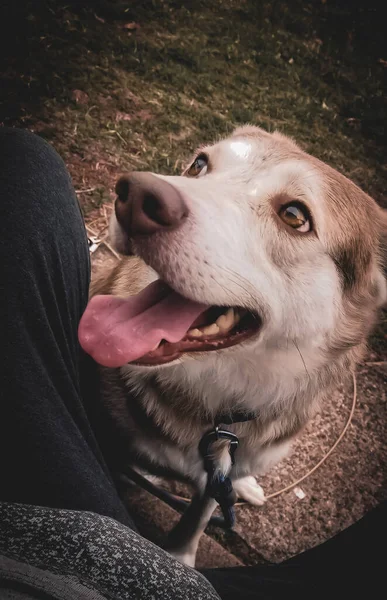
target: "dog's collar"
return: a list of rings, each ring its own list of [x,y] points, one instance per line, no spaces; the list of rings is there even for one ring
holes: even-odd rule
[[[229,412],[221,413],[215,416],[214,423],[215,427],[222,424],[226,425],[230,425],[236,423],[247,422],[256,419],[258,415],[254,412],[248,412],[239,410]]]
[[[224,517],[222,526],[229,528],[233,527],[235,520],[235,515],[233,507],[236,501],[236,496],[230,478],[220,471],[219,466],[215,464],[211,457],[211,444],[220,438],[229,442],[229,451],[232,465],[234,464],[236,451],[239,443],[238,437],[232,432],[220,426],[229,425],[255,420],[258,416],[258,413],[248,412],[241,410],[233,410],[235,411],[219,412],[213,419],[213,427],[204,434],[200,440],[198,448],[207,476],[206,494],[216,500],[220,506]],[[127,405],[132,417],[137,423],[141,423],[142,427],[148,428],[150,422],[158,430],[157,424],[152,422],[152,417],[145,410],[139,397],[134,393]],[[123,391],[127,394],[127,390],[122,380]],[[153,427],[150,428],[153,433]]]

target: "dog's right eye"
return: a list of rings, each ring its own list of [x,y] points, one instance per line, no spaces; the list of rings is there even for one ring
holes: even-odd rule
[[[302,203],[295,201],[282,206],[278,214],[282,221],[292,228],[302,233],[306,233],[312,230],[311,218],[307,209]]]
[[[190,177],[196,177],[205,175],[207,171],[208,165],[208,157],[204,154],[200,154],[194,161],[185,174]]]

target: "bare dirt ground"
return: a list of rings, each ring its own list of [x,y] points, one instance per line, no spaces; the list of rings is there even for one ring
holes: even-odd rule
[[[19,3],[4,1],[0,7],[0,69],[1,73],[0,124],[27,128],[46,138],[57,148],[69,168],[91,234],[104,238],[116,179],[125,170],[136,169],[178,173],[196,146],[230,132],[234,126],[247,122],[294,136],[304,148],[349,176],[382,205],[386,206],[386,102],[385,81],[387,62],[384,21],[376,0],[355,3],[320,1],[194,0],[181,3],[170,0],[115,1],[47,0],[38,3],[29,0]],[[235,531],[227,532],[211,527],[202,542],[198,565],[224,565],[279,561],[332,536],[387,497],[386,403],[387,355],[387,317],[384,313],[370,343],[370,352],[358,372],[358,400],[352,422],[342,442],[325,463],[296,489],[269,500],[263,508],[238,507]],[[320,460],[341,432],[352,406],[351,382],[332,397],[295,445],[293,454],[261,482],[269,494],[302,476]],[[128,488],[124,493],[144,535],[159,542],[178,514],[140,490]],[[118,259],[102,244],[93,256],[94,268]]]

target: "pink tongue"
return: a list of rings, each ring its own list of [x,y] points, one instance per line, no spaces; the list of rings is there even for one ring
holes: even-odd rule
[[[163,339],[174,344],[181,340],[197,317],[209,307],[186,299],[170,289],[166,284],[158,280],[149,285],[137,295],[124,299],[108,295],[92,297],[81,319],[78,332],[79,341],[83,349],[93,357],[95,361],[106,367],[118,367],[138,359],[148,353]]]

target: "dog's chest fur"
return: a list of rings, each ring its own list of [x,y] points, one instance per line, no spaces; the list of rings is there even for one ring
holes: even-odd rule
[[[247,422],[237,423],[226,427],[238,435],[240,441],[236,463],[230,474],[234,480],[249,474],[259,475],[288,452],[290,441],[305,425],[317,409],[321,401],[340,378],[343,366],[340,359],[340,364],[332,363],[320,369],[317,376],[312,378],[306,374],[298,380],[289,381],[288,390],[282,390],[275,378],[275,367],[270,374],[265,367],[259,376],[260,371],[255,368],[255,379],[250,376],[248,365],[245,366],[246,377],[241,377],[231,386],[226,378],[222,378],[219,369],[208,369],[194,382],[191,374],[178,364],[172,371],[148,372],[131,367],[119,369],[102,369],[102,390],[103,402],[107,408],[117,430],[125,441],[125,452],[121,458],[129,464],[142,466],[151,473],[168,475],[190,481],[201,489],[205,484],[206,478],[198,448],[199,441],[205,432],[211,430],[218,414],[231,413],[239,408],[254,407],[255,418]],[[227,448],[221,445],[214,451],[225,469],[229,468]]]

